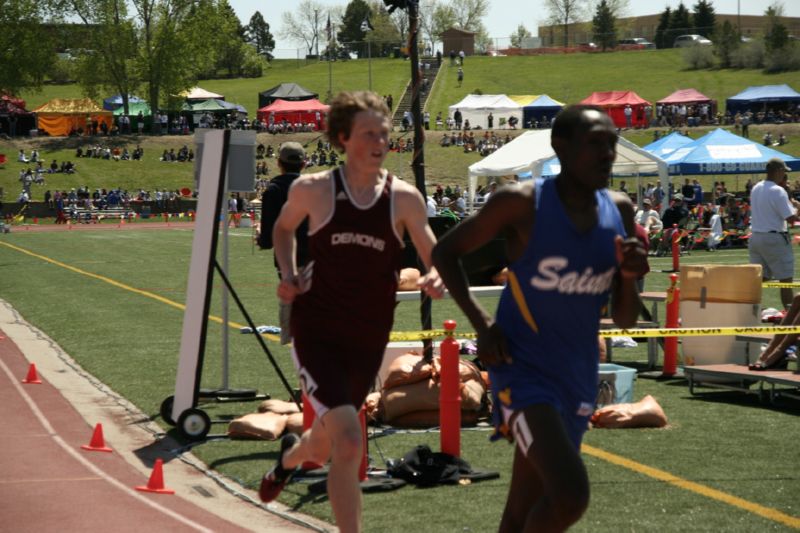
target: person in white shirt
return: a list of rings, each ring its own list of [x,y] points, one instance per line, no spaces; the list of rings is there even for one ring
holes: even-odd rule
[[[660,231],[663,229],[663,224],[657,211],[652,209],[652,200],[649,198],[644,198],[642,202],[642,208],[638,210],[635,216],[635,222],[645,228],[648,233]]]
[[[707,241],[707,246],[709,251],[715,251],[723,239],[724,235],[721,216],[720,216],[718,207],[713,207],[713,214],[710,219],[709,223],[710,229]]]
[[[799,202],[789,197],[785,188],[787,184],[787,172],[789,168],[781,158],[771,158],[766,165],[766,178],[755,185],[751,192],[751,236],[749,240],[749,263],[762,265],[762,274],[763,282],[772,279],[784,283],[793,282],[794,266],[794,256],[790,236],[787,230],[787,224],[794,224],[798,219]],[[790,308],[793,298],[792,288],[780,288],[781,300],[785,308]]]
[[[427,196],[426,205],[426,211],[428,217],[435,217],[437,214],[437,204],[435,200],[431,196]]]

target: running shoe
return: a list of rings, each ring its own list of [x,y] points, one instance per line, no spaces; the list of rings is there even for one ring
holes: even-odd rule
[[[276,465],[272,469],[266,473],[262,479],[259,490],[259,494],[261,501],[267,503],[272,501],[277,497],[294,474],[298,469],[287,469],[283,467],[282,462],[283,457],[286,451],[290,449],[300,440],[298,436],[292,433],[289,433],[281,439],[280,452]]]

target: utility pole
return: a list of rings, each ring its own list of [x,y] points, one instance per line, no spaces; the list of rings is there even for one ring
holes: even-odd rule
[[[419,13],[419,0],[384,0],[390,14],[398,8],[408,11],[409,23],[408,45],[410,57],[411,69],[412,101],[411,108],[414,129],[412,169],[414,173],[416,186],[424,198],[427,198],[424,167],[424,139],[420,95],[420,81],[418,43]],[[430,297],[421,291],[420,302],[421,324],[423,329],[432,329],[432,303]],[[424,344],[424,357],[427,361],[432,359],[432,344],[428,339]],[[425,266],[420,263],[420,270],[424,272]]]

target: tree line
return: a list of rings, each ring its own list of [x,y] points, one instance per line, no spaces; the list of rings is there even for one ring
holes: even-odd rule
[[[0,93],[16,94],[23,90],[38,90],[47,81],[67,78],[78,83],[86,96],[96,98],[99,94],[111,91],[123,96],[126,112],[128,108],[127,95],[144,91],[153,110],[175,104],[176,95],[203,78],[216,77],[221,72],[230,77],[261,76],[275,44],[269,25],[257,11],[246,25],[242,25],[227,0],[16,0],[4,3],[0,13],[0,58]]]

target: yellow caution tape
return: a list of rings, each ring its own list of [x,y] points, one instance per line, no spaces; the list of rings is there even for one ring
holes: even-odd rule
[[[444,338],[447,333],[445,329],[432,329],[434,330],[414,331],[392,332],[390,334],[390,342],[414,341],[431,339]],[[476,334],[472,332],[456,332],[455,335],[459,338],[477,338]]]
[[[650,338],[669,337],[678,337],[750,335],[800,334],[800,326],[754,326],[750,327],[731,327],[657,328],[607,329],[599,331],[599,337],[611,337],[624,336]],[[390,342],[410,341],[443,338],[447,332],[442,329],[435,330],[394,332],[390,334]],[[459,338],[468,338],[473,339],[478,336],[473,332],[454,333]]]
[[[763,282],[762,285],[763,288],[800,288],[800,282]]]
[[[600,331],[600,336],[605,337],[624,336],[653,338],[655,337],[698,336],[753,335],[778,334],[800,334],[800,326],[754,326],[752,327],[720,327],[714,328],[710,327],[682,328],[647,328],[625,329],[608,329]]]

